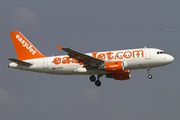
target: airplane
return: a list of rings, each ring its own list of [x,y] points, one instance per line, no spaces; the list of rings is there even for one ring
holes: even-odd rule
[[[147,69],[148,77],[150,80],[153,76],[149,73],[151,68],[163,66],[169,64],[174,61],[173,56],[167,54],[162,50],[154,48],[147,48],[147,47],[135,49],[120,50],[100,52],[87,53],[83,53],[69,48],[65,47],[58,46],[59,50],[63,50],[63,51],[67,52],[67,55],[53,56],[46,56],[41,53],[28,40],[20,31],[12,31],[10,33],[15,49],[18,59],[12,58],[6,58],[11,61],[7,67],[23,70],[29,71],[49,74],[66,75],[90,75],[90,81],[94,82],[97,87],[101,86],[100,78],[104,75],[108,78],[112,78],[120,81],[127,80],[131,78],[131,70],[142,69]],[[97,77],[94,76],[97,75]]]
[[[173,32],[178,30],[178,28],[176,29],[164,29],[169,32]]]

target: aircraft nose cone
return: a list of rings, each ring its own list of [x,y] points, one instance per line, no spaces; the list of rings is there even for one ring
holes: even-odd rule
[[[174,61],[174,57],[173,56],[169,56],[168,59],[168,60],[170,63]]]

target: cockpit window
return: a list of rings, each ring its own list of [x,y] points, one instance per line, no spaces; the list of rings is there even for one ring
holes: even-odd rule
[[[165,52],[163,51],[158,51],[157,54],[165,54]]]

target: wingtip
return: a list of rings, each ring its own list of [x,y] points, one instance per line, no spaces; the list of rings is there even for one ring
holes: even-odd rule
[[[63,47],[57,45],[57,47],[59,48],[59,52]]]

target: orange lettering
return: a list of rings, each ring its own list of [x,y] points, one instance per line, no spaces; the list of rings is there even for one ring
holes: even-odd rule
[[[137,53],[137,57],[139,57],[140,52],[142,52],[142,57],[144,57],[144,53],[143,50],[137,50],[133,51],[133,59],[135,57],[135,53]]]
[[[96,58],[97,53],[92,53],[92,56]]]
[[[108,60],[112,60],[114,58],[110,56],[112,55],[110,54],[114,54],[112,52],[108,52],[107,54],[106,52],[108,59]]]
[[[70,62],[70,61],[69,57],[65,57],[61,58],[63,59],[62,63],[65,64],[69,64]]]
[[[123,52],[118,52],[116,55],[116,56],[118,59],[122,59],[123,57],[124,56],[120,57],[119,58],[119,54],[122,53],[123,56]]]
[[[72,62],[73,63],[77,63],[78,61],[73,58],[72,59],[71,63]]]
[[[85,61],[81,58],[81,60],[78,60],[79,65],[83,65],[83,63],[81,62]]]
[[[98,55],[98,58],[104,60],[105,60],[105,54],[102,53]]]
[[[130,58],[132,54],[133,53],[129,51],[125,51],[127,52],[124,52],[124,57],[126,58]],[[125,53],[129,53],[130,55],[129,56]],[[126,57],[126,55],[127,55],[127,56]]]
[[[83,65],[82,61],[81,63],[80,61],[79,65]]]
[[[78,60],[77,60],[73,58],[72,58],[71,62],[74,63],[78,63]],[[81,62],[78,64],[83,65],[83,63]]]
[[[61,63],[61,58],[58,58],[58,57],[54,59],[53,62],[56,66],[57,65]]]

